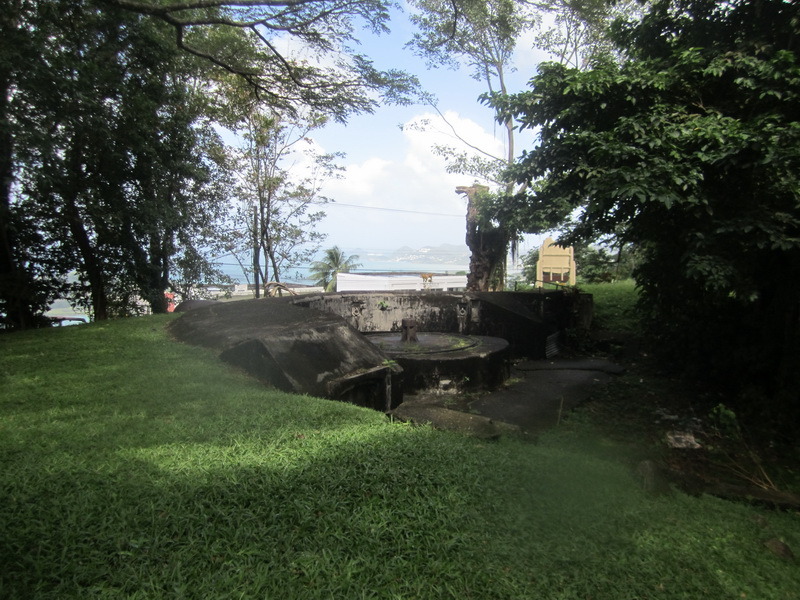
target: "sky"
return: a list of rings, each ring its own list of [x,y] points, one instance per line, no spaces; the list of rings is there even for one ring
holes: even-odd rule
[[[349,253],[355,251],[389,253],[403,246],[416,248],[448,244],[464,246],[466,199],[455,193],[456,186],[473,184],[472,177],[446,173],[444,159],[431,152],[435,143],[458,144],[432,107],[424,105],[382,106],[373,113],[352,117],[346,125],[330,124],[313,135],[314,141],[324,152],[344,152],[347,156],[339,163],[346,168],[342,178],[328,183],[323,192],[335,201],[325,206],[326,217],[317,228],[327,234],[323,249],[336,245]],[[495,124],[492,111],[477,100],[486,88],[471,78],[468,70],[428,69],[424,61],[404,47],[413,34],[413,27],[403,13],[395,12],[390,25],[392,34],[376,37],[364,32],[359,50],[371,58],[378,69],[399,68],[416,75],[425,90],[437,96],[439,109],[461,136],[477,146],[504,156],[503,130]],[[511,78],[511,91],[522,91],[544,55],[534,52],[523,39],[514,62],[517,70]],[[432,126],[427,132],[405,126],[429,118]],[[523,251],[540,245],[542,236],[526,239],[522,246]],[[531,145],[534,139],[529,135],[516,142],[518,150]]]

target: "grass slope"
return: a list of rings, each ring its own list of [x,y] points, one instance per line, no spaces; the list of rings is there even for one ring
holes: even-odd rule
[[[580,286],[581,291],[592,294],[595,307],[594,326],[598,328],[618,332],[637,333],[640,327],[637,314],[636,304],[638,300],[638,292],[633,279],[610,283],[584,284]]]
[[[512,440],[486,443],[448,433],[388,422],[381,414],[340,403],[271,391],[221,364],[207,351],[172,342],[164,328],[170,317],[148,317],[115,322],[0,336],[0,598],[15,598],[443,598],[508,599],[735,598],[791,599],[800,591],[800,568],[768,552],[763,539],[778,536],[800,549],[799,516],[677,494],[652,499],[640,491],[618,449],[578,417],[534,445]]]

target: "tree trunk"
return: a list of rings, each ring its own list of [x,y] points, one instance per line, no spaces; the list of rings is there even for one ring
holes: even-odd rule
[[[489,190],[486,186],[474,185],[469,187],[460,186],[456,189],[457,193],[466,194],[468,201],[466,223],[466,232],[465,241],[471,252],[469,270],[467,278],[467,291],[489,291],[493,275],[499,276],[499,289],[503,289],[504,262],[508,244],[508,236],[504,234],[503,229],[481,227],[479,223],[478,210],[478,194]]]
[[[280,283],[280,273],[279,268],[275,254],[274,248],[270,246],[268,248],[268,254],[270,262],[272,267],[273,273],[273,281]]]
[[[12,210],[11,205],[11,192],[13,177],[13,139],[9,114],[9,99],[11,87],[11,74],[9,68],[0,68],[0,301],[5,305],[6,317],[9,326],[18,329],[25,329],[35,326],[37,319],[33,304],[33,292],[35,288],[35,282],[32,275],[19,264],[17,253],[17,243],[11,223]]]
[[[260,253],[259,234],[259,216],[258,207],[254,207],[253,228],[253,266],[255,290],[255,298],[260,298],[260,287],[259,278],[260,270],[259,257]]]
[[[162,314],[168,312],[169,303],[165,295],[165,291],[167,287],[168,265],[168,254],[166,254],[166,245],[158,235],[151,235],[149,259],[146,266],[147,279],[146,286],[147,294],[146,298],[154,314]]]
[[[83,177],[82,168],[82,136],[80,132],[76,132],[72,141],[72,146],[69,151],[67,181],[63,189],[64,211],[70,233],[79,251],[83,264],[83,269],[89,281],[91,301],[94,320],[107,320],[109,315],[104,273],[99,259],[88,234],[77,203]]]
[[[275,254],[274,248],[269,244],[265,250],[265,255],[269,261],[272,268],[273,274],[271,281],[278,283],[280,283],[280,273],[279,268]],[[282,289],[278,286],[277,291],[279,297],[283,295]]]
[[[71,235],[79,250],[83,264],[83,269],[89,281],[93,316],[95,321],[109,319],[108,306],[108,300],[105,288],[105,279],[102,269],[82,220],[74,198],[65,198],[65,215],[68,221],[68,225]]]
[[[165,295],[170,285],[170,259],[174,250],[174,231],[163,222],[157,232],[150,235],[149,259],[146,272],[149,278],[146,283],[148,292],[148,301],[154,314],[163,314],[169,312],[170,302]],[[168,204],[174,207],[175,203],[174,180],[168,192]],[[134,237],[131,244],[137,244]]]

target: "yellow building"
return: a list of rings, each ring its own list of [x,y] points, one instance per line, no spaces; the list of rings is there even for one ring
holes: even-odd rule
[[[576,268],[573,247],[561,247],[556,245],[553,239],[549,237],[542,243],[537,264],[536,285],[541,288],[546,283],[556,283],[564,285],[576,285]]]

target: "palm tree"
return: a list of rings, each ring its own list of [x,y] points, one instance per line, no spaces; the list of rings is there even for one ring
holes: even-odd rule
[[[338,246],[331,247],[333,248],[326,249],[322,260],[314,262],[311,266],[311,278],[317,278],[316,285],[324,287],[326,291],[336,291],[336,278],[338,273],[344,273],[361,266],[357,261],[359,257],[356,255],[346,256]]]

